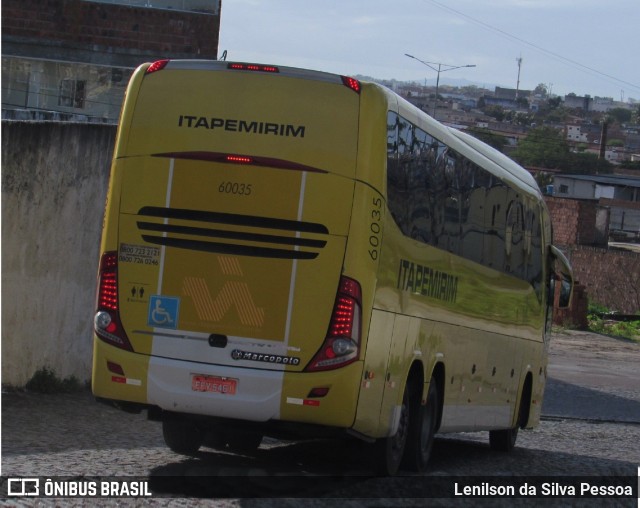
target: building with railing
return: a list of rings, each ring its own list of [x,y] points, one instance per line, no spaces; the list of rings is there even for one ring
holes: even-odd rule
[[[66,120],[113,123],[117,121],[126,85],[133,70],[142,63],[163,58],[217,58],[221,0],[47,0],[3,0],[2,5],[2,119]]]

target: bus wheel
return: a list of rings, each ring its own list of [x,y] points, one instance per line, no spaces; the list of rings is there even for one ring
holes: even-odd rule
[[[224,434],[222,429],[216,426],[212,428],[205,434],[203,442],[204,446],[217,450],[222,450],[226,447],[226,443]]]
[[[204,435],[201,429],[194,423],[188,420],[174,419],[165,419],[162,423],[164,441],[171,450],[177,453],[185,455],[193,455],[198,451],[204,440]]]
[[[525,397],[528,393],[525,386],[518,410],[518,418],[515,427],[510,429],[496,430],[489,432],[489,440],[491,449],[502,452],[509,452],[514,449],[516,442],[519,428],[526,423],[527,401],[530,397]]]
[[[412,471],[422,472],[426,469],[432,450],[437,424],[439,405],[439,394],[435,378],[432,376],[429,387],[426,404],[421,406],[421,398],[422,394],[420,388],[416,386],[412,395],[412,406],[407,445],[403,462],[403,466]]]
[[[410,388],[408,383],[404,392],[399,423],[396,434],[386,438],[378,439],[374,445],[374,459],[377,473],[384,476],[391,476],[395,475],[400,467],[404,453],[409,431],[411,406],[410,408]]]
[[[225,431],[226,441],[229,447],[232,451],[245,452],[251,452],[256,450],[261,444],[263,437],[262,433],[254,431],[248,431],[229,430]]]
[[[509,452],[515,447],[518,431],[518,426],[512,429],[494,430],[489,432],[490,447],[494,450],[504,452]]]

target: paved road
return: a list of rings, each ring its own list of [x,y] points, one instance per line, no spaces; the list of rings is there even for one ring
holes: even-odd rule
[[[551,343],[548,369],[549,381],[547,385],[543,407],[543,414],[550,416],[568,417],[612,421],[640,423],[640,345],[633,342],[580,331],[569,331],[555,334]]]
[[[205,495],[225,498],[207,502],[219,506],[260,506],[260,500],[237,498],[264,495],[367,498],[359,501],[336,501],[335,506],[381,506],[380,498],[385,498],[384,506],[448,506],[451,500],[425,500],[426,491],[438,477],[450,475],[502,477],[512,475],[582,475],[595,476],[634,475],[640,462],[640,417],[640,370],[631,368],[640,361],[640,345],[603,337],[570,332],[556,337],[550,352],[549,389],[542,412],[548,415],[537,429],[520,433],[516,450],[508,455],[489,450],[487,432],[445,436],[436,440],[430,471],[427,476],[389,479],[370,479],[362,460],[363,448],[357,443],[323,441],[291,443],[267,440],[256,454],[244,456],[205,449],[196,457],[186,458],[169,451],[164,445],[159,424],[147,421],[144,415],[131,415],[94,402],[89,393],[44,395],[21,392],[2,394],[2,475],[7,476],[93,476],[128,475],[149,478],[154,491],[180,497]],[[196,506],[198,499],[165,500],[154,499],[147,504]],[[203,476],[216,476],[216,484],[200,491],[198,485]],[[306,506],[333,506],[329,500],[306,499]],[[496,500],[474,500],[473,506],[496,506]],[[509,500],[509,505],[531,506],[526,500]],[[279,505],[297,506],[299,502],[279,500]],[[313,475],[311,485],[300,473]],[[636,506],[619,501],[617,506]],[[342,475],[328,479],[322,475]]]

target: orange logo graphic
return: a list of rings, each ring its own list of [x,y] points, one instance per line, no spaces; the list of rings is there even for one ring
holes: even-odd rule
[[[234,306],[242,325],[260,327],[264,325],[265,312],[264,308],[258,307],[255,303],[248,284],[244,281],[230,280],[225,281],[220,291],[214,298],[211,294],[207,283],[203,277],[185,277],[183,283],[183,292],[193,300],[198,318],[205,321],[219,322]],[[218,260],[222,273],[227,276],[236,276],[240,277],[244,275],[238,259],[231,257],[218,256]]]

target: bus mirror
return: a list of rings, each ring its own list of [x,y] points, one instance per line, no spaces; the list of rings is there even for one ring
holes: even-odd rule
[[[570,305],[573,287],[573,278],[571,266],[568,260],[561,251],[554,246],[550,247],[552,257],[554,261],[555,280],[560,284],[553,284],[551,290],[555,294],[557,290],[558,294],[558,300],[555,302],[558,308],[566,308]]]
[[[571,279],[564,274],[560,274],[560,287],[558,303],[558,308],[566,308],[570,306],[571,297],[572,291],[572,283]]]

